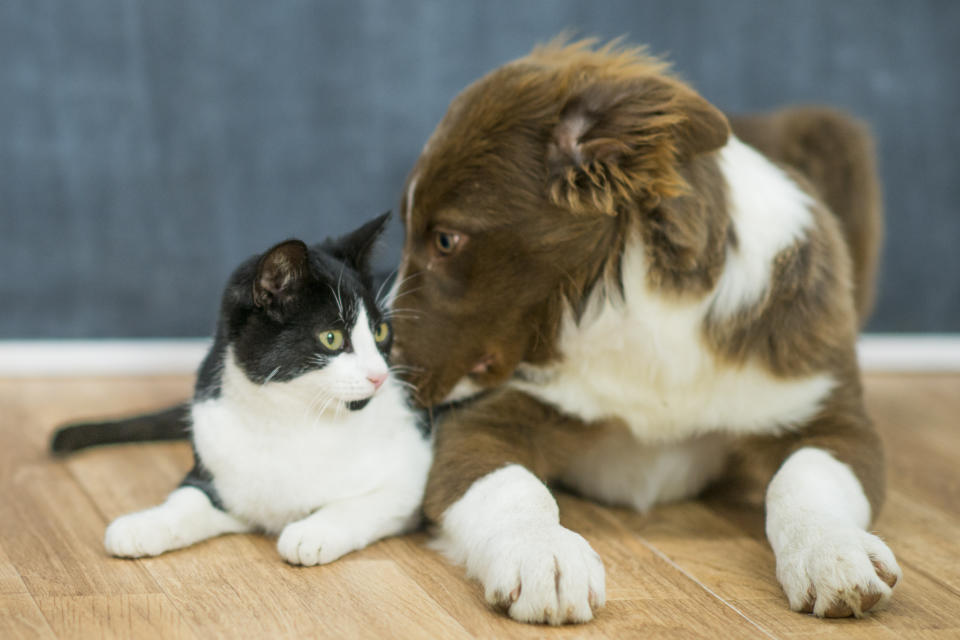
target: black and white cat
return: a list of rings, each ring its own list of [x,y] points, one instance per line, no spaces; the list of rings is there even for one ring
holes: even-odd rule
[[[278,551],[287,562],[302,565],[325,564],[386,536],[402,533],[418,524],[422,495],[431,458],[431,442],[386,363],[393,335],[386,314],[376,303],[369,268],[369,254],[387,219],[386,214],[342,238],[311,247],[298,240],[288,240],[242,264],[232,275],[225,289],[214,343],[200,369],[190,413],[195,466],[162,505],[115,519],[106,530],[105,547],[110,554],[123,557],[153,556],[223,534],[258,530],[279,535]]]

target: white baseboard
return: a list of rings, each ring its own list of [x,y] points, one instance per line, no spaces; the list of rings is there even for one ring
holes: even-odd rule
[[[0,377],[40,377],[47,376],[189,374],[195,373],[210,344],[209,339],[145,339],[141,340],[58,340],[0,341]],[[866,334],[859,340],[858,351],[862,368],[869,372],[960,372],[960,334]]]
[[[48,340],[0,341],[0,376],[13,377],[138,375],[195,373],[210,345],[210,339],[139,339],[135,340]]]
[[[960,372],[960,334],[865,334],[859,339],[858,352],[861,368],[868,372]]]

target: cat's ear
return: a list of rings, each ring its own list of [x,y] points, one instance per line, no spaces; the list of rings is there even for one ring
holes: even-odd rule
[[[262,255],[259,261],[253,285],[253,300],[255,305],[266,310],[272,316],[279,320],[283,309],[298,292],[308,272],[308,248],[301,240],[291,239],[277,245]]]
[[[362,275],[367,277],[370,273],[370,259],[373,248],[385,229],[391,215],[390,210],[343,236],[329,242],[328,246],[334,256],[343,261]]]

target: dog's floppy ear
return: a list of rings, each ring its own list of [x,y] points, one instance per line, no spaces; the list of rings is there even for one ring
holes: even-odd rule
[[[556,204],[579,214],[598,213],[615,216],[623,202],[643,200],[652,206],[662,199],[681,195],[686,185],[677,171],[677,165],[695,155],[717,149],[726,143],[730,130],[726,117],[702,97],[679,82],[660,76],[649,76],[640,78],[599,80],[576,92],[563,107],[547,149],[550,196]]]

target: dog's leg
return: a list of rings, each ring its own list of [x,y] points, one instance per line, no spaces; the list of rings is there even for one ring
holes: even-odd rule
[[[588,621],[605,601],[604,569],[601,559],[582,536],[559,525],[559,506],[543,481],[556,476],[572,455],[604,431],[603,426],[589,427],[562,415],[519,392],[505,392],[477,402],[474,406],[458,411],[457,419],[439,426],[434,463],[425,493],[425,514],[441,526],[436,545],[454,561],[465,565],[470,576],[480,579],[488,602],[504,609],[515,620],[556,624]]]
[[[793,440],[784,461],[769,483],[766,494],[766,533],[776,556],[777,576],[794,611],[812,612],[819,617],[862,616],[867,610],[884,607],[902,574],[892,553],[883,541],[866,530],[875,516],[882,500],[882,452],[879,440],[866,420],[847,417],[822,418],[802,431],[803,435]]]

